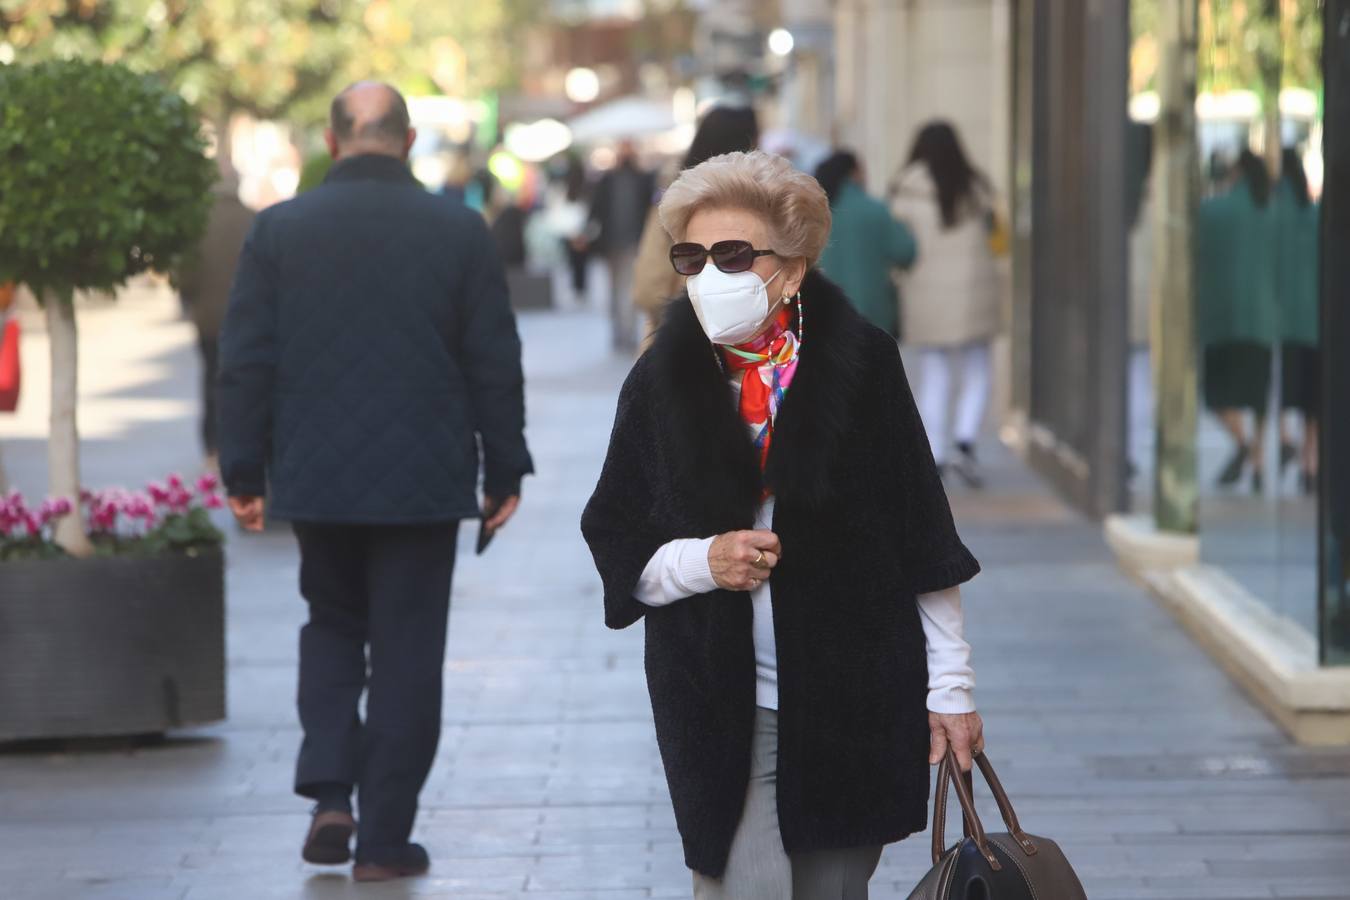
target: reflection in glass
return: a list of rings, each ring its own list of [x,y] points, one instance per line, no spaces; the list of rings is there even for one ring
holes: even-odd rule
[[[1320,212],[1309,185],[1303,152],[1288,146],[1282,154],[1280,179],[1272,198],[1276,217],[1279,357],[1278,462],[1276,468],[1279,529],[1279,606],[1311,632],[1316,635],[1317,508],[1314,495],[1317,481],[1321,371],[1319,340],[1319,250]]]
[[[1214,480],[1219,488],[1239,488],[1249,481],[1252,493],[1261,494],[1264,475],[1262,439],[1271,384],[1272,344],[1276,321],[1276,228],[1270,179],[1263,161],[1245,147],[1234,164],[1221,169],[1215,195],[1201,202],[1196,224],[1197,248],[1197,330],[1202,353],[1203,404],[1232,440],[1228,455]]]
[[[1274,343],[1276,335],[1276,227],[1271,182],[1265,162],[1243,144],[1228,154],[1216,149],[1211,153],[1210,182],[1196,216],[1196,322],[1203,410],[1199,440],[1199,476],[1202,492],[1201,525],[1202,552],[1207,560],[1223,567],[1257,597],[1274,604],[1279,596],[1279,547],[1276,511],[1264,498],[1267,452],[1267,423],[1270,417]]]
[[[1316,509],[1311,493],[1316,483],[1318,351],[1318,213],[1316,199],[1321,179],[1320,66],[1321,28],[1319,5],[1311,0],[1270,0],[1262,3],[1204,0],[1201,5],[1201,145],[1210,185],[1198,215],[1197,308],[1204,407],[1200,437],[1202,494],[1201,533],[1203,557],[1230,572],[1249,592],[1314,635],[1316,630]]]
[[[1318,241],[1322,179],[1322,4],[1314,0],[1195,0],[1198,25],[1194,143],[1201,180],[1194,216],[1195,384],[1199,386],[1201,407],[1196,443],[1201,549],[1203,561],[1223,569],[1257,599],[1317,634],[1316,572],[1320,362]],[[1148,308],[1170,271],[1158,270],[1157,243],[1148,236],[1165,222],[1150,195],[1150,183],[1172,171],[1161,159],[1152,178],[1150,129],[1160,110],[1158,67],[1163,49],[1159,0],[1131,0],[1132,31],[1130,119],[1136,123],[1128,147],[1131,303],[1130,453],[1136,508],[1148,508],[1154,483],[1154,408],[1149,357]]]

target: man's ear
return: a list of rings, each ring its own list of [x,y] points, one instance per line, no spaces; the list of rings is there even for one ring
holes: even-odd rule
[[[340,150],[338,142],[334,133],[330,127],[325,129],[324,134],[324,139],[331,158],[336,161],[340,155]]]
[[[416,140],[417,132],[415,128],[409,128],[406,139],[403,155],[403,159],[406,161]]]

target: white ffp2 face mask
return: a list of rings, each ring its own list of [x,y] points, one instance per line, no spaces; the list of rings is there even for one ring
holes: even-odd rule
[[[725,273],[709,262],[699,274],[688,279],[687,288],[693,306],[701,326],[712,343],[722,345],[734,345],[745,342],[757,333],[768,320],[777,304],[770,304],[766,287],[781,274],[781,268],[766,282],[752,271],[731,274]]]

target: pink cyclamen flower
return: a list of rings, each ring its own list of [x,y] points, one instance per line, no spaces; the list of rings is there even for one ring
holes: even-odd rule
[[[193,497],[191,493],[185,488],[181,486],[176,488],[171,488],[170,494],[168,500],[168,505],[173,512],[178,513],[182,513],[186,512],[192,503]]]
[[[149,496],[143,494],[134,496],[129,513],[132,517],[140,519],[148,524],[153,522],[156,518],[156,511],[155,504]]]
[[[181,476],[175,473],[169,475],[167,479],[167,484],[170,489],[180,489],[184,487],[185,483]]]
[[[29,513],[25,517],[25,525],[29,536],[35,538],[41,535],[43,524],[36,515]]]
[[[153,503],[157,505],[167,505],[169,501],[169,490],[157,483],[152,483],[147,487],[147,491]]]
[[[70,515],[74,509],[73,503],[67,498],[62,497],[51,500],[53,515],[57,518],[61,518]]]
[[[220,483],[219,477],[211,473],[207,473],[202,475],[196,482],[196,488],[199,493],[204,495],[209,494],[216,490]]]
[[[216,510],[224,508],[225,504],[223,498],[218,494],[213,492],[205,494],[203,498],[203,504],[207,510]]]

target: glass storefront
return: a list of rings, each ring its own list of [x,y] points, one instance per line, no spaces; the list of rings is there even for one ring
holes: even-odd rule
[[[1350,0],[1327,0],[1324,31],[1324,147],[1321,213],[1322,235],[1322,304],[1321,308],[1322,420],[1318,485],[1321,541],[1319,591],[1319,647],[1323,665],[1350,665],[1350,462],[1350,419],[1343,414],[1342,403],[1350,394],[1350,354],[1338,350],[1350,336],[1350,305],[1344,302],[1350,290],[1350,190]]]
[[[1130,94],[1128,101],[1126,200],[1129,269],[1128,452],[1132,504],[1198,530],[1202,561],[1223,570],[1252,596],[1320,642],[1324,662],[1350,662],[1350,625],[1345,614],[1344,529],[1337,541],[1336,475],[1323,464],[1336,458],[1325,445],[1322,423],[1333,417],[1340,367],[1326,326],[1347,325],[1343,312],[1324,320],[1335,296],[1330,277],[1324,280],[1321,247],[1336,246],[1326,217],[1330,169],[1325,114],[1336,88],[1324,85],[1323,37],[1326,21],[1350,22],[1339,0],[1131,0]],[[1170,318],[1153,308],[1169,291],[1169,272],[1160,271],[1159,256],[1179,266],[1158,232],[1171,226],[1168,209],[1189,211],[1190,278],[1193,343],[1189,350],[1189,385],[1178,381],[1175,366],[1164,373],[1156,358]],[[1166,58],[1190,38],[1185,28],[1193,27],[1194,116],[1186,122],[1191,144],[1179,155],[1175,141],[1160,160],[1158,130],[1179,125],[1168,117]],[[1178,420],[1193,430],[1191,455],[1179,465],[1160,464],[1157,435]],[[1188,204],[1159,194],[1159,165],[1170,167],[1169,191],[1180,191],[1177,171],[1187,171]],[[1324,588],[1319,591],[1319,497],[1324,526]],[[1174,401],[1178,394],[1194,396],[1189,410]],[[1177,507],[1193,509],[1192,523],[1176,513]],[[1327,47],[1327,72],[1333,72],[1334,47]]]
[[[1335,352],[1350,329],[1350,258],[1350,32],[1350,0],[1131,0],[1122,6],[1050,0],[1015,0],[1012,161],[1014,256],[1012,429],[1029,459],[1080,511],[1101,517],[1129,507],[1167,534],[1198,535],[1200,559],[1292,627],[1277,626],[1326,665],[1350,665],[1350,423],[1337,401],[1350,395],[1350,354]]]

